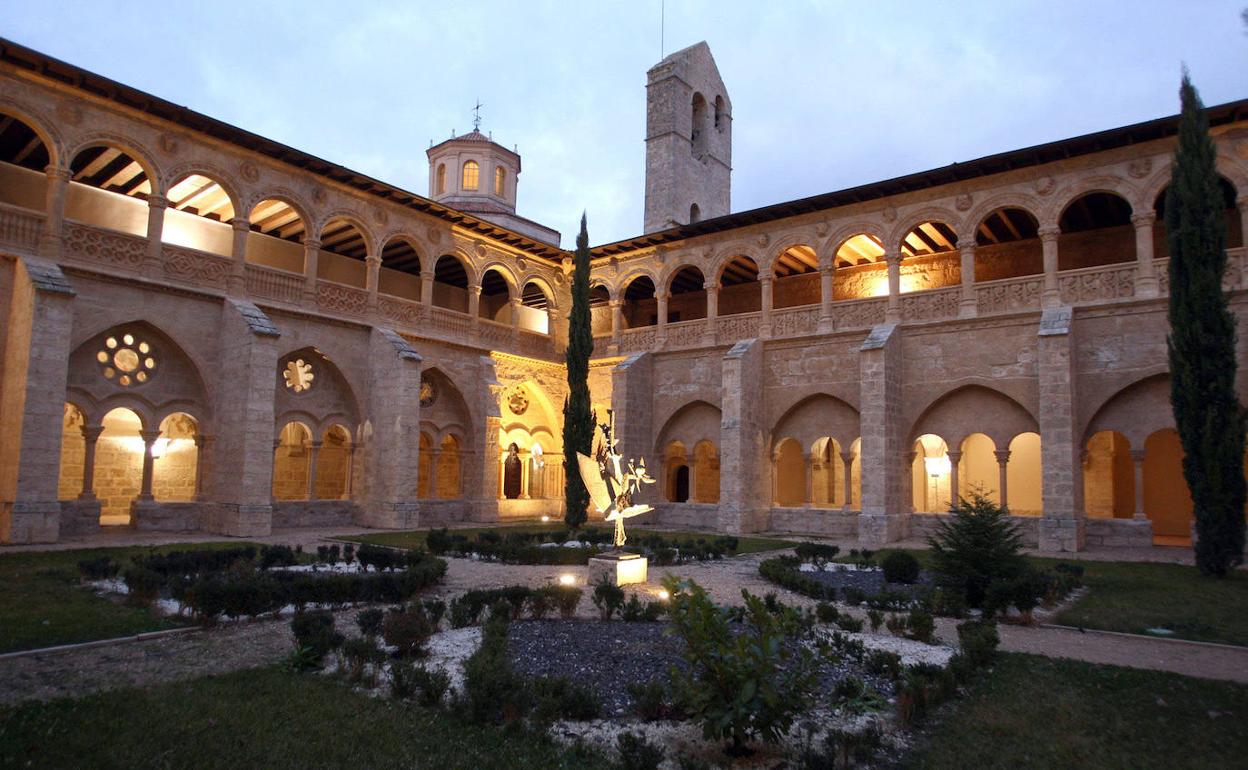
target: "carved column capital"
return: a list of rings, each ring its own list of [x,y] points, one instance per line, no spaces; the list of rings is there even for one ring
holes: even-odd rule
[[[50,179],[62,182],[67,182],[71,177],[71,169],[64,167],[50,165],[44,168],[45,173]]]
[[[1046,225],[1040,227],[1038,230],[1038,236],[1042,242],[1055,242],[1061,234],[1061,231],[1059,227],[1052,225]]]
[[[1150,211],[1131,214],[1131,221],[1135,227],[1150,227],[1154,224],[1156,217],[1155,213]]]

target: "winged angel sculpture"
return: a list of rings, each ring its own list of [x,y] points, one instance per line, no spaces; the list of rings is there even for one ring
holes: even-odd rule
[[[613,545],[618,549],[626,543],[624,520],[653,510],[652,505],[633,504],[633,497],[641,488],[642,484],[652,484],[656,481],[648,475],[644,459],[623,461],[622,457],[617,451],[618,440],[614,436],[614,410],[607,410],[608,422],[598,426],[603,436],[593,458],[577,452],[579,472],[594,506],[599,513],[605,514],[605,521],[615,521]]]

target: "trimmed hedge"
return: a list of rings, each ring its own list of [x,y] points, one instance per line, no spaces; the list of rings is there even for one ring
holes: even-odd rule
[[[442,528],[431,530],[426,537],[426,547],[436,555],[466,555],[475,552],[481,559],[511,564],[563,566],[582,565],[592,556],[610,548],[611,533],[605,531],[585,530],[575,533],[569,530],[550,532],[512,532],[482,531],[471,537]],[[647,554],[656,566],[665,566],[690,561],[716,560],[735,553],[739,545],[738,538],[732,537],[670,539],[653,533],[634,538],[624,550]],[[542,544],[563,543],[570,540],[590,543],[589,547],[567,548]]]
[[[807,576],[800,571],[801,559],[791,556],[782,556],[765,560],[759,564],[759,572],[766,579],[794,592],[822,601],[835,601],[837,594],[836,587]]]

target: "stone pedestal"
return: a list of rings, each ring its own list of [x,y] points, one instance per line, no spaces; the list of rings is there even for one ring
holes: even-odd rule
[[[618,586],[647,583],[648,559],[637,554],[619,551],[609,551],[590,558],[588,562],[588,575],[591,583],[605,578]]]

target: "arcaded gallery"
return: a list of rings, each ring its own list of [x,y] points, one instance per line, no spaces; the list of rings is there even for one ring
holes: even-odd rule
[[[477,129],[430,146],[428,195],[411,193],[0,39],[0,293],[5,351],[0,389],[0,541],[49,542],[117,527],[254,536],[279,528],[341,525],[398,528],[562,516],[564,471],[561,429],[571,256],[557,231],[517,214],[520,156]],[[718,532],[792,532],[877,544],[926,536],[958,497],[979,493],[1009,508],[1033,546],[1049,551],[1156,544],[1190,547],[1192,517],[1169,400],[1166,346],[1167,261],[1164,204],[1178,119],[1167,117],[749,211],[730,210],[732,102],[705,43],[669,55],[648,72],[644,233],[592,249],[593,402],[600,415],[613,408],[625,455],[644,455],[659,482],[647,490],[657,523]],[[1248,290],[1243,234],[1248,220],[1248,100],[1208,108],[1225,203],[1229,264],[1224,288],[1242,317]]]

